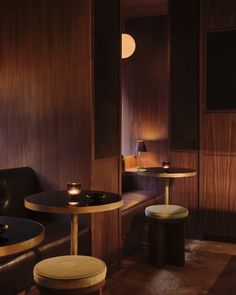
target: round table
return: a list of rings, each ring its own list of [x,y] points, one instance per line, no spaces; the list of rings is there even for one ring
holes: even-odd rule
[[[0,256],[4,256],[18,253],[19,252],[27,250],[34,247],[43,241],[44,237],[44,227],[39,223],[29,219],[20,218],[4,216],[0,216],[0,223],[9,225],[9,229],[6,231],[0,234]]]
[[[78,201],[78,205],[71,205],[68,203],[71,196],[69,195],[67,191],[51,191],[47,192],[44,192],[31,195],[25,198],[25,207],[32,210],[36,211],[52,213],[65,214],[71,214],[71,255],[77,255],[78,249],[78,214],[82,214],[102,212],[108,211],[120,208],[123,204],[123,200],[122,200],[120,195],[112,193],[97,191],[82,191],[77,197]]]
[[[162,167],[150,167],[139,171],[137,171],[137,175],[155,177],[164,178],[165,182],[165,204],[169,204],[169,182],[170,178],[175,178],[192,177],[197,175],[197,171],[193,169],[185,168],[171,167],[167,169],[165,169]]]

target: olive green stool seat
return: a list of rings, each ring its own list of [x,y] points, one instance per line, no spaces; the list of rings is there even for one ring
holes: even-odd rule
[[[41,261],[35,265],[33,273],[36,286],[40,291],[40,294],[65,294],[69,295],[74,294],[102,294],[102,287],[104,286],[105,282],[106,273],[107,269],[105,264],[102,260],[89,256],[69,255],[67,256],[60,256],[46,259]]]
[[[149,258],[150,262],[154,263],[158,267],[162,267],[168,264],[183,266],[185,261],[185,222],[188,215],[188,209],[180,206],[174,205],[153,205],[145,208],[145,214],[148,219],[149,223]]]

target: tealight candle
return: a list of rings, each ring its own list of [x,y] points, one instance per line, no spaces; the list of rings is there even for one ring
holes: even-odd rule
[[[68,181],[67,184],[67,191],[69,195],[69,199],[68,203],[71,205],[77,205],[79,202],[78,195],[80,194],[81,190],[81,183],[77,181]]]
[[[170,167],[170,162],[168,161],[163,161],[162,163],[162,167],[163,167],[165,171]]]

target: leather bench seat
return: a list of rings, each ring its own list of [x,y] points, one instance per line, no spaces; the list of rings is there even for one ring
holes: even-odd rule
[[[163,195],[155,191],[135,190],[131,190],[133,191],[126,192],[121,195],[124,201],[124,204],[121,209],[122,216],[121,220],[122,236],[123,243],[122,252],[122,257],[126,256],[134,250],[141,246],[143,242],[147,239],[146,235],[147,235],[146,223],[145,210],[146,207],[156,204],[161,204],[163,201]]]

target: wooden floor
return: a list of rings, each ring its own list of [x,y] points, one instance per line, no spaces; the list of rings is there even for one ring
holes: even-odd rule
[[[225,267],[232,255],[236,255],[236,245],[217,242],[211,242],[191,240],[186,242],[186,250],[185,267],[166,266],[164,269],[159,269],[147,263],[147,257],[148,251],[146,247],[143,247],[122,261],[122,268],[106,280],[106,285],[102,295],[199,295],[208,294],[208,291],[215,282]],[[38,295],[38,291],[33,288],[28,295]]]

